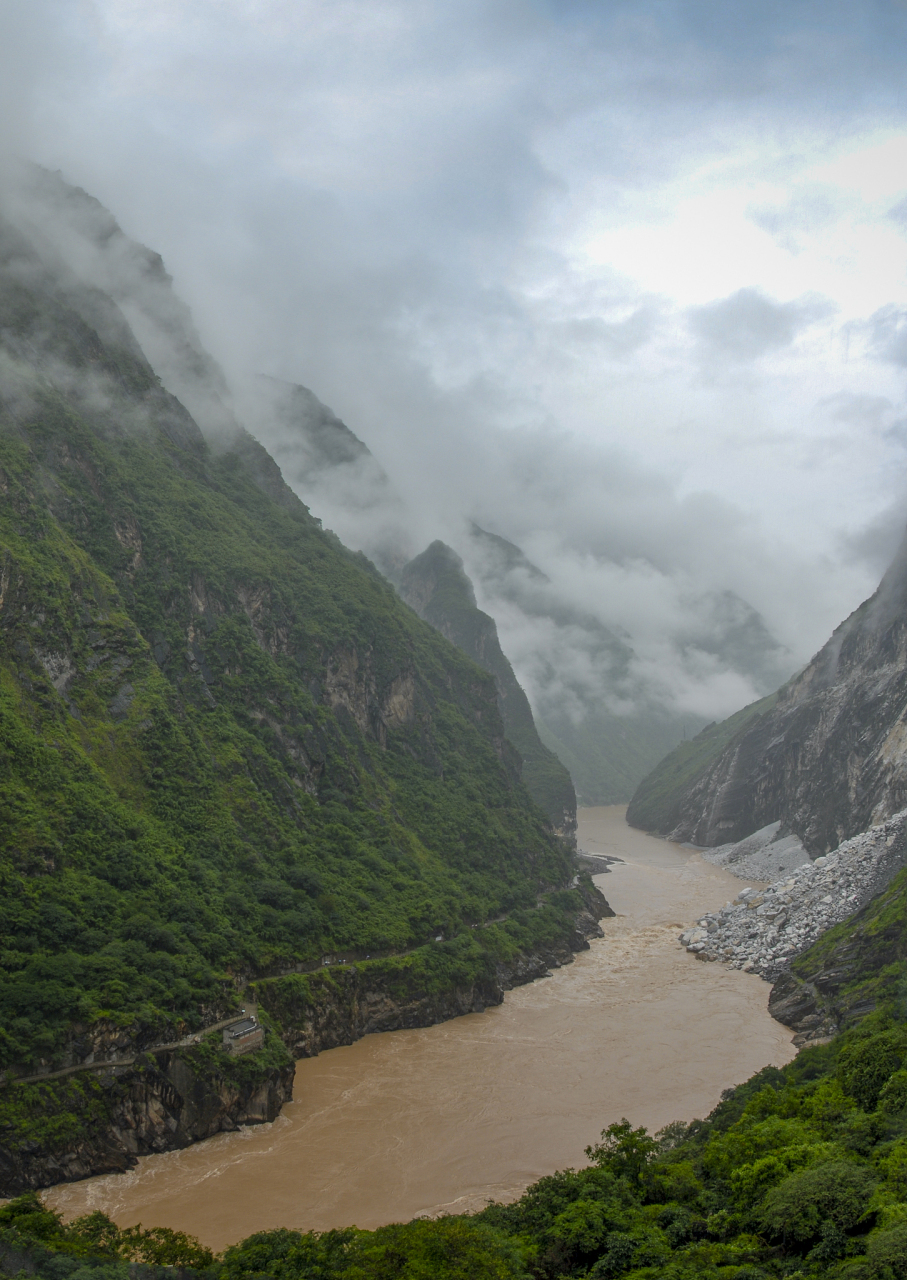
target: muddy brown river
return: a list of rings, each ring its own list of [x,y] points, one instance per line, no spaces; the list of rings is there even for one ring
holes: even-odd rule
[[[320,1230],[350,1224],[371,1227],[421,1214],[479,1209],[488,1199],[510,1199],[544,1173],[585,1163],[584,1150],[607,1124],[624,1117],[655,1130],[673,1120],[708,1114],[726,1088],[771,1062],[780,1066],[792,1058],[791,1034],[767,1015],[768,985],[757,977],[696,960],[677,943],[678,929],[737,894],[745,883],[690,852],[626,827],[623,806],[580,810],[579,844],[586,850],[623,858],[608,874],[595,878],[618,916],[603,922],[605,937],[552,976],[508,993],[502,1006],[423,1030],[378,1034],[297,1064],[294,1098],[275,1123],[219,1136],[183,1151],[142,1158],[134,1171],[55,1188],[46,1198],[69,1217],[100,1208],[121,1224],[163,1225],[187,1231],[217,1249],[261,1229],[281,1226]]]

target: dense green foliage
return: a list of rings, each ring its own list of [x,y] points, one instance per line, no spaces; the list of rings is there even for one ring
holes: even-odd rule
[[[492,1204],[477,1214],[385,1226],[372,1232],[351,1228],[320,1233],[284,1230],[259,1232],[205,1265],[191,1259],[194,1242],[165,1233],[120,1233],[98,1215],[66,1227],[32,1197],[20,1198],[0,1214],[0,1266],[13,1243],[46,1280],[69,1276],[79,1256],[89,1272],[131,1258],[150,1261],[166,1256],[207,1280],[392,1280],[610,1280],[907,1280],[907,1018],[903,959],[893,961],[888,982],[875,990],[875,1011],[861,1018],[852,1010],[849,1025],[830,1042],[806,1047],[785,1069],[767,1067],[743,1085],[727,1091],[708,1120],[672,1124],[654,1136],[624,1120],[610,1125],[586,1151],[589,1165],[544,1176],[511,1205]],[[894,917],[898,883],[871,915],[883,934]],[[822,939],[804,959],[813,968],[841,953]],[[859,964],[873,965],[872,952],[861,953],[851,976],[860,978]]]
[[[5,1272],[16,1272],[16,1262],[28,1260],[40,1275],[48,1275],[60,1280],[68,1276],[127,1279],[131,1272],[129,1263],[145,1264],[147,1268],[206,1268],[214,1262],[212,1252],[183,1233],[164,1228],[145,1229],[140,1225],[121,1230],[101,1212],[94,1212],[65,1225],[58,1213],[46,1208],[35,1193],[27,1193],[0,1206],[0,1261]]]
[[[274,464],[247,435],[211,449],[181,406],[162,389],[116,309],[103,296],[52,273],[15,234],[0,225],[0,763],[0,1066],[28,1067],[86,1051],[91,1028],[124,1029],[141,1048],[234,1009],[247,980],[318,965],[326,953],[402,957],[441,932],[447,939],[510,913],[532,936],[538,900],[569,881],[571,861],[518,781],[518,758],[504,738],[491,679],[409,611],[363,557],[347,553],[286,489]]]
[[[679,744],[643,779],[632,796],[627,812],[627,820],[630,825],[648,831],[668,834],[680,820],[680,805],[689,788],[701,777],[735,737],[757,716],[764,714],[775,704],[778,694],[774,693],[742,709],[724,721],[708,725],[692,739]]]
[[[473,587],[456,552],[437,540],[406,565],[401,576],[401,592],[421,616],[494,677],[505,731],[522,756],[521,777],[529,792],[557,830],[575,822],[576,798],[570,774],[554,752],[545,745],[539,736],[528,699],[500,645],[494,619],[478,608]]]

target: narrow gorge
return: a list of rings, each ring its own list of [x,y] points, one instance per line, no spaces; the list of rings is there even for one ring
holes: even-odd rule
[[[623,808],[579,810],[579,841],[585,850],[621,860],[595,880],[618,913],[602,920],[603,936],[571,961],[506,994],[503,1004],[423,1030],[395,1031],[297,1062],[293,1099],[273,1125],[227,1134],[181,1152],[143,1157],[132,1172],[55,1188],[48,1201],[71,1217],[100,1208],[122,1225],[145,1219],[189,1232],[217,1249],[257,1230],[291,1224],[322,1230],[354,1223],[365,1228],[423,1213],[477,1211],[490,1198],[511,1200],[552,1167],[581,1164],[590,1132],[626,1115],[651,1129],[709,1113],[727,1087],[771,1062],[781,1066],[792,1058],[791,1034],[766,1012],[767,988],[756,976],[696,963],[676,941],[676,926],[724,902],[743,882],[687,850],[641,835],[625,825]]]

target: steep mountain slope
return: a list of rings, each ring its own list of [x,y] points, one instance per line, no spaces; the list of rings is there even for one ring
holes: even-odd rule
[[[528,700],[500,646],[494,620],[478,608],[472,586],[456,553],[439,540],[404,567],[400,577],[399,592],[417,613],[493,676],[506,735],[522,755],[521,777],[530,793],[547,815],[557,833],[572,837],[576,828],[576,799],[570,775],[554,754],[542,742],[537,732]]]
[[[539,739],[566,765],[584,804],[628,801],[639,782],[684,736],[696,733],[706,722],[706,716],[673,708],[672,693],[653,665],[640,663],[630,635],[604,624],[592,608],[580,608],[511,541],[472,522],[453,544],[478,592],[484,613],[491,616],[527,691]],[[256,379],[239,397],[293,490],[351,545],[361,547],[394,584],[412,555],[412,527],[419,526],[388,474],[362,440],[308,389],[271,379]],[[673,662],[695,682],[705,672],[735,671],[757,691],[768,693],[790,672],[790,654],[774,639],[757,611],[731,591],[712,591],[683,599],[680,612],[685,619],[666,640]]]
[[[350,554],[312,519],[262,448],[240,430],[221,448],[211,448],[184,407],[164,390],[117,306],[102,291],[79,282],[40,240],[2,222],[0,239],[0,739],[4,786],[0,800],[1,1064],[12,1072],[137,1052],[229,1015],[253,978],[263,1005],[284,999],[278,975],[320,968],[326,955],[383,957],[385,982],[398,956],[409,987],[418,990],[419,965],[436,993],[527,947],[572,943],[581,897],[568,888],[574,867],[518,780],[519,762],[504,738],[493,681],[405,607],[364,558]],[[471,928],[506,915],[507,925]]]
[[[245,404],[247,420],[255,423],[257,436],[264,441],[293,491],[331,526],[339,520],[344,539],[363,548],[382,571],[394,582],[410,556],[408,536],[402,526],[403,506],[385,471],[362,441],[326,406],[308,388],[261,376],[248,385],[239,399]]]
[[[656,829],[672,832],[673,837],[709,847],[735,841],[779,819],[783,830],[796,833],[813,857],[834,848],[842,841],[897,813],[907,802],[907,538],[875,594],[838,627],[831,638],[804,670],[780,690],[775,705],[736,734],[710,766],[660,818]],[[638,821],[645,808],[642,797],[631,807]]]
[[[707,771],[728,745],[747,729],[754,717],[765,714],[777,701],[777,693],[750,705],[722,722],[708,725],[690,740],[680,743],[644,778],[635,791],[627,810],[627,823],[644,830],[663,833],[673,830],[680,821],[681,807],[689,790]]]
[[[238,430],[224,373],[202,344],[187,306],[175,291],[160,255],[125,235],[111,212],[89,193],[66,182],[60,173],[23,163],[3,195],[7,213],[20,225],[28,225],[30,238],[37,241],[43,255],[78,266],[79,279],[114,303],[164,387],[179,399],[205,434],[229,436]]]

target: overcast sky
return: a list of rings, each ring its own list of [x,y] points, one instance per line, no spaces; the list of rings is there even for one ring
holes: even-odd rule
[[[612,593],[611,623],[651,616],[698,590],[732,587],[754,604],[800,661],[874,586],[907,517],[907,280],[907,4],[899,0],[663,0],[0,0],[0,100],[9,148],[52,167],[105,202],[128,233],[160,251],[207,344],[234,378],[254,369],[307,384],[369,444],[405,495],[415,537],[455,536],[458,520],[475,517],[565,574],[577,596]]]

